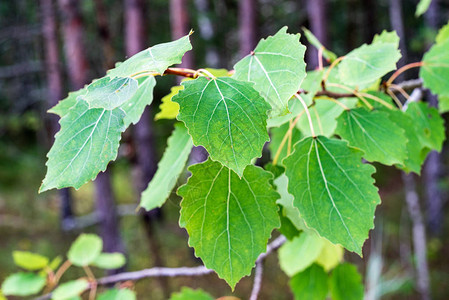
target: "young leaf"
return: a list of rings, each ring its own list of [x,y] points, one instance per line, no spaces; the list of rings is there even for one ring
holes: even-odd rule
[[[440,29],[436,37],[436,44],[440,44],[444,42],[449,39],[449,23],[448,23]]]
[[[356,266],[352,265],[348,263],[344,263],[336,267],[333,271],[329,282],[332,298],[332,299],[337,300],[362,300],[364,294],[363,292],[364,290],[361,279],[361,276],[358,272]]]
[[[57,287],[52,293],[52,299],[55,300],[67,300],[80,295],[81,294],[89,287],[89,282],[85,279],[79,279],[77,280],[69,281],[62,284]]]
[[[294,206],[298,208],[301,215],[308,227],[315,229],[319,234],[333,243],[340,244],[350,251],[356,252],[361,255],[363,243],[368,236],[369,230],[373,228],[374,211],[380,200],[377,189],[373,184],[374,180],[370,175],[376,170],[372,166],[361,162],[362,152],[347,145],[348,142],[319,136],[306,138],[296,144],[293,153],[283,161],[289,183],[288,190],[294,197]]]
[[[288,100],[299,90],[301,83],[305,77],[305,64],[304,59],[305,47],[299,42],[300,34],[287,34],[287,27],[283,27],[273,36],[261,40],[253,52],[241,60],[234,66],[235,72],[233,78],[244,81],[249,81],[255,83],[254,87],[270,104],[272,108],[271,116],[284,115],[289,112],[288,105]]]
[[[438,110],[441,114],[449,111],[449,96],[442,96],[438,98]]]
[[[100,253],[92,263],[95,266],[104,269],[116,269],[120,268],[125,265],[126,261],[126,260],[125,256],[121,253]]]
[[[323,267],[325,270],[327,272],[331,270],[337,266],[343,259],[344,251],[343,247],[339,245],[332,244],[332,243],[325,239],[323,239],[323,246],[320,253],[317,258],[315,262]]]
[[[291,279],[289,283],[291,289],[294,295],[294,299],[297,300],[307,299],[310,300],[325,300],[328,292],[328,277],[326,273],[321,266],[314,264],[302,272],[297,274],[293,277]]]
[[[397,49],[399,46],[400,39],[396,32],[397,31],[393,31],[389,32],[385,30],[383,30],[381,34],[376,34],[373,39],[373,44],[376,43],[389,43],[394,44]]]
[[[180,90],[184,89],[184,86],[180,85],[182,86],[176,86],[172,87],[170,93],[162,98],[161,101],[162,102],[159,107],[160,108],[160,112],[156,114],[155,119],[155,120],[164,119],[175,119],[179,112],[179,104],[173,101],[172,100],[173,97],[178,94]]]
[[[153,90],[156,84],[156,79],[152,76],[147,77],[139,80],[139,85],[137,90],[133,96],[127,101],[123,103],[120,107],[125,113],[124,122],[125,127],[128,127],[131,123],[136,124],[140,119],[147,105],[151,104],[153,100]]]
[[[103,244],[101,239],[97,235],[91,234],[81,234],[72,244],[67,255],[70,262],[74,265],[82,267],[90,264],[95,261],[100,254],[102,249]]]
[[[369,111],[363,108],[356,108],[344,112],[337,120],[336,134],[348,141],[351,146],[357,147],[366,153],[362,156],[369,161],[376,161],[386,165],[403,164],[407,156],[406,146],[407,142],[404,131],[389,119],[388,113],[381,111]]]
[[[433,45],[429,51],[424,55],[423,60],[423,64],[420,70],[420,76],[423,80],[423,86],[430,89],[432,93],[436,94],[439,96],[449,96],[449,86],[447,83],[449,76],[449,51],[446,50],[449,49],[449,39],[446,40],[438,44]]]
[[[136,300],[136,295],[134,291],[127,289],[122,289],[112,288],[98,295],[98,296],[97,300]]]
[[[41,255],[29,252],[21,251],[14,251],[13,254],[13,259],[15,264],[20,267],[31,271],[39,270],[47,266],[49,261],[49,259],[48,258]]]
[[[415,16],[418,17],[424,14],[428,9],[430,5],[432,0],[420,0],[418,4],[415,12]]]
[[[233,289],[238,281],[245,275],[249,275],[259,255],[266,250],[267,242],[273,229],[280,226],[276,201],[280,196],[271,188],[272,174],[252,165],[247,166],[241,179],[236,173],[217,162],[208,159],[206,162],[189,167],[192,174],[187,183],[178,189],[178,195],[182,196],[180,226],[186,228],[189,234],[189,245],[194,247],[196,255],[202,259],[206,267],[215,270],[220,278],[224,278]]]
[[[168,145],[160,162],[159,162],[157,171],[150,182],[148,186],[141,196],[141,201],[140,205],[148,211],[163,205],[174,187],[180,175],[184,168],[189,155],[193,146],[192,140],[187,132],[187,130],[183,124],[177,124],[171,136],[168,140]]]
[[[6,296],[27,296],[32,295],[37,293],[44,287],[46,282],[46,278],[40,275],[34,273],[30,273],[18,272],[7,277],[3,283],[1,287],[2,293]]]
[[[182,287],[181,291],[176,293],[172,293],[172,294],[169,300],[213,300],[214,298],[210,296],[210,295],[201,289],[194,289],[196,290],[186,287]]]
[[[282,245],[278,252],[279,261],[281,269],[290,277],[291,277],[295,274],[304,270],[308,267],[316,260],[320,253],[323,246],[324,240],[315,233],[311,231],[307,231],[302,233],[291,241],[287,241],[284,245]]]
[[[397,47],[394,43],[374,43],[370,45],[365,44],[347,54],[341,63],[340,63],[338,68],[341,81],[347,84],[360,85],[366,84],[374,81],[391,71],[396,69],[396,63],[401,57],[400,53]]]
[[[180,104],[180,112],[177,118],[185,123],[193,140],[194,144],[204,146],[213,160],[219,161],[236,172],[241,177],[245,168],[253,158],[261,156],[263,146],[269,139],[266,127],[267,112],[269,106],[253,87],[252,83],[238,81],[232,78],[217,78],[209,80],[203,77],[194,80],[183,82],[185,89],[180,91],[172,100]]]
[[[444,121],[435,108],[429,107],[427,103],[421,102],[413,102],[408,105],[406,112],[412,119],[420,142],[423,149],[425,147],[440,152],[442,149],[442,145],[445,138],[444,125]]]
[[[122,63],[118,64],[118,66],[108,72],[108,76],[112,78],[117,77],[128,77],[134,74],[146,72],[154,72],[162,75],[169,66],[181,63],[182,58],[185,53],[186,52],[192,49],[189,39],[190,34],[171,42],[159,44],[139,52]]]
[[[89,109],[87,102],[81,99],[79,99],[76,105],[70,109],[68,113],[60,120],[61,129],[56,135],[55,141],[51,149],[48,154],[48,160],[46,164],[48,168],[46,176],[38,192],[42,192],[54,188],[74,187],[78,189],[86,182],[95,178],[98,173],[105,170],[108,163],[116,158],[121,133],[125,130],[123,121],[124,113],[119,107],[113,110],[107,110],[99,108]]]
[[[330,63],[337,59],[337,55],[324,47],[315,35],[305,27],[301,27],[304,32],[304,34],[310,44],[316,48],[317,50],[322,49],[322,53],[323,57],[327,59]]]
[[[106,76],[91,83],[87,88],[87,93],[81,97],[89,104],[89,108],[102,108],[107,110],[111,110],[118,107],[131,98],[138,89],[138,84],[137,80],[127,77],[119,77],[111,78]]]

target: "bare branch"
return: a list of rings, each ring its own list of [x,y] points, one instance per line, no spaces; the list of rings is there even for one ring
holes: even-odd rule
[[[248,299],[253,300],[257,300],[261,287],[262,282],[263,268],[263,263],[262,261],[256,263],[255,274],[253,286],[250,298]]]

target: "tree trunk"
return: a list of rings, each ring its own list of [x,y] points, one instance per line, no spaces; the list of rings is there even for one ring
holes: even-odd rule
[[[184,36],[190,32],[189,24],[189,20],[188,9],[186,0],[170,0],[170,21],[171,27],[172,39],[178,39]],[[180,67],[193,68],[194,64],[194,60],[192,51],[188,51],[184,56],[180,65]]]
[[[195,6],[197,11],[198,17],[198,21],[199,31],[200,35],[207,45],[206,46],[206,53],[205,62],[208,67],[217,68],[220,64],[220,59],[218,51],[216,47],[213,42],[213,39],[215,35],[215,29],[212,21],[209,15],[210,8],[208,0],[195,0]]]
[[[57,32],[57,27],[53,0],[41,0],[41,6],[43,30],[43,37],[44,39],[46,74],[48,90],[48,108],[55,106],[63,96],[63,85],[62,76],[59,63],[60,62]],[[72,201],[70,191],[67,187],[59,191],[60,215],[61,228],[64,230],[71,230],[74,226],[74,221],[71,203]],[[47,114],[48,122],[48,127],[50,134],[49,141],[54,141],[54,137],[59,129],[58,117],[53,114]]]
[[[108,22],[106,11],[104,5],[103,0],[94,0],[96,17],[97,24],[98,34],[101,40],[103,49],[104,57],[104,65],[105,69],[109,69],[114,67],[115,61],[114,49],[112,43]]]
[[[328,43],[327,32],[327,0],[307,0],[307,10],[309,22],[310,29],[312,32],[325,47],[326,47]],[[308,47],[307,65],[312,69],[315,69],[318,65],[318,50],[313,47]]]
[[[239,0],[239,32],[240,52],[240,56],[243,57],[249,54],[256,47],[257,39],[257,0]]]
[[[88,65],[84,47],[82,19],[78,5],[80,1],[74,0],[58,0],[61,12],[62,12],[63,28],[65,43],[65,53],[67,62],[69,78],[73,89],[81,89],[88,81]],[[98,174],[97,178],[94,182],[96,190],[96,212],[100,218],[100,233],[102,237],[104,245],[103,250],[106,252],[124,252],[124,247],[120,237],[118,219],[115,205],[112,193],[109,173],[108,169],[106,172]]]
[[[391,26],[393,30],[395,30],[400,38],[399,46],[402,56],[398,63],[398,68],[406,64],[408,60],[408,53],[406,45],[406,38],[403,19],[402,8],[401,0],[389,0],[389,14]],[[397,80],[402,81],[404,80],[404,76],[400,75]]]

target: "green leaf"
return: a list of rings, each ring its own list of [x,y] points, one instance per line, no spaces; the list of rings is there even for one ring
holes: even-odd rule
[[[424,14],[428,9],[430,5],[432,0],[420,0],[420,1],[417,6],[415,13],[415,16],[418,17]]]
[[[356,252],[361,256],[363,243],[367,239],[369,230],[373,228],[374,211],[380,200],[377,189],[373,184],[374,180],[371,176],[375,170],[373,166],[361,162],[362,152],[347,145],[348,142],[319,136],[306,138],[296,144],[293,153],[283,161],[288,179],[288,192],[294,196],[294,205],[299,211],[307,226],[313,228],[323,237],[334,243],[340,244],[350,251]]]
[[[337,266],[343,259],[344,251],[343,247],[339,245],[332,244],[332,243],[325,239],[323,239],[323,246],[321,251],[315,262],[320,265],[324,268],[326,272],[328,272]]]
[[[420,69],[420,76],[423,80],[423,86],[430,89],[432,93],[436,94],[439,96],[449,96],[449,86],[447,83],[449,76],[449,51],[446,50],[449,49],[449,38],[438,44],[433,45],[429,51],[425,53],[422,62],[424,63]]]
[[[444,121],[441,117],[436,109],[428,106],[428,104],[423,102],[412,102],[407,106],[406,114],[410,116],[413,120],[414,126],[417,131],[419,140],[423,149],[425,147],[434,150],[441,151],[443,142],[445,140]]]
[[[89,104],[89,108],[102,108],[107,110],[111,110],[118,107],[131,98],[138,89],[138,81],[127,76],[126,78],[120,77],[111,78],[107,76],[94,81],[87,87],[87,93],[81,97]]]
[[[67,300],[80,295],[81,294],[89,287],[89,282],[85,279],[80,279],[76,280],[70,281],[59,285],[52,293],[52,299],[55,300]]]
[[[440,44],[444,42],[449,39],[449,23],[448,23],[440,29],[436,37],[436,44]]]
[[[157,171],[150,182],[148,186],[141,196],[141,201],[140,205],[148,211],[157,207],[161,207],[169,196],[185,166],[187,160],[191,151],[193,144],[187,130],[183,124],[176,124],[175,129],[168,140],[168,144],[163,156],[158,165]]]
[[[439,97],[438,100],[439,106],[438,104],[438,109],[441,114],[449,111],[449,96],[441,96],[443,97]]]
[[[136,124],[140,119],[147,105],[151,104],[153,100],[153,90],[156,84],[156,80],[152,75],[143,79],[139,80],[139,85],[137,90],[133,96],[127,101],[119,107],[125,112],[124,122],[126,128],[131,124]]]
[[[134,300],[136,299],[136,295],[134,291],[127,289],[122,289],[112,288],[98,295],[98,296],[97,300]]]
[[[383,30],[381,34],[376,34],[373,39],[373,44],[376,43],[389,43],[394,44],[397,49],[399,46],[400,39],[396,32],[397,31],[393,31],[389,32],[385,30]]]
[[[115,252],[117,253],[103,253],[99,254],[96,258],[91,264],[95,266],[104,269],[116,269],[120,268],[125,265],[126,261],[126,260],[125,256],[121,253]]]
[[[47,266],[49,262],[48,258],[41,255],[29,252],[21,251],[13,251],[13,259],[15,264],[20,267],[32,271],[39,270]]]
[[[344,139],[348,141],[351,146],[357,147],[366,153],[362,156],[369,161],[376,161],[386,165],[403,164],[407,156],[407,151],[406,147],[407,141],[403,130],[398,126],[394,122],[390,121],[388,113],[381,111],[369,111],[364,108],[358,108],[347,111],[344,111],[342,115],[337,119],[337,124],[336,133]]]
[[[272,175],[258,167],[251,165],[246,168],[241,179],[236,173],[217,162],[208,159],[206,162],[189,167],[192,174],[187,183],[178,189],[178,193],[182,198],[181,207],[180,226],[186,228],[189,234],[189,245],[195,248],[195,254],[202,259],[206,267],[215,270],[220,278],[225,279],[232,288],[244,275],[249,275],[259,255],[266,250],[266,245],[273,229],[280,226],[276,202],[279,196],[272,188],[270,182]]]
[[[39,292],[45,286],[46,282],[46,278],[34,273],[29,273],[19,272],[11,275],[6,278],[1,287],[3,295],[8,296],[27,296],[35,294]]]
[[[302,271],[309,267],[317,258],[319,255],[323,246],[323,239],[315,233],[311,231],[301,233],[298,237],[297,237],[281,246],[278,253],[279,261],[281,269],[290,277],[297,273]]]
[[[280,219],[281,225],[279,229],[279,232],[283,235],[289,240],[292,240],[300,234],[300,232],[288,217],[287,218],[285,214],[285,210],[281,205],[280,207],[279,215]]]
[[[341,115],[344,110],[341,106],[334,103],[330,101],[323,99],[317,99],[315,105],[309,108],[313,126],[316,134],[322,135],[328,137],[334,135],[337,124],[336,118]],[[301,131],[305,136],[312,136],[312,134],[308,120],[308,119],[305,113],[303,113],[296,125]],[[357,103],[357,99],[353,98],[343,98],[338,100],[337,100],[347,107],[352,109]],[[301,111],[305,111],[302,108]]]
[[[361,280],[361,276],[358,272],[356,266],[352,265],[348,263],[344,263],[336,267],[333,271],[331,275],[329,283],[332,297],[333,300],[362,300],[364,295],[363,291],[364,291],[363,285]]]
[[[81,96],[87,93],[87,84],[85,87],[77,91],[73,92],[69,92],[68,96],[64,99],[59,101],[57,105],[56,105],[47,111],[50,113],[52,113],[57,115],[61,117],[61,118],[67,114],[69,112],[70,108],[74,107],[76,105],[78,96]]]
[[[180,85],[182,86],[176,86],[172,87],[170,93],[161,99],[162,103],[159,107],[160,108],[160,112],[156,114],[155,119],[155,120],[164,119],[175,119],[179,112],[179,104],[173,101],[172,100],[173,97],[179,93],[179,91],[184,89],[184,86]]]
[[[103,243],[101,239],[97,235],[91,234],[81,234],[72,244],[67,255],[70,262],[74,265],[82,267],[90,264],[95,261],[100,254],[102,249]]]
[[[59,267],[62,262],[63,261],[62,256],[59,255],[53,259],[49,264],[49,268],[53,270],[54,271]]]
[[[177,118],[185,123],[193,140],[194,144],[204,146],[209,153],[211,158],[220,162],[235,171],[241,177],[245,168],[253,158],[260,157],[263,146],[269,139],[266,127],[267,111],[270,107],[252,86],[252,83],[238,81],[232,78],[223,77],[209,80],[203,77],[183,83],[185,89],[180,91],[172,100],[180,104],[180,112]]]
[[[117,67],[108,72],[108,76],[112,78],[117,77],[128,77],[136,73],[153,72],[163,74],[168,67],[172,65],[181,63],[182,58],[185,53],[186,52],[192,49],[189,39],[190,34],[171,42],[159,44],[144,50],[136,54],[117,66]]]
[[[324,269],[316,264],[314,264],[302,272],[297,274],[293,277],[291,279],[289,283],[291,289],[294,295],[294,299],[297,300],[307,299],[308,300],[325,300],[328,292],[328,277]]]
[[[55,137],[55,141],[51,149],[48,154],[48,160],[46,164],[48,168],[46,176],[40,188],[40,192],[55,188],[74,187],[78,189],[86,182],[95,178],[98,173],[105,170],[109,161],[114,160],[117,155],[117,150],[119,145],[120,135],[125,129],[123,122],[124,113],[119,107],[111,111],[99,108],[89,109],[86,101],[79,99],[76,105],[70,109],[68,113],[60,120],[61,128]]]
[[[396,63],[402,57],[396,45],[392,43],[377,43],[379,42],[368,45],[365,44],[347,54],[340,64],[338,69],[341,81],[347,84],[360,85],[371,83],[391,71],[396,69]]]
[[[271,140],[268,146],[270,150],[272,159],[277,153],[277,152],[284,137],[288,130],[290,125],[289,123],[285,123],[280,127],[271,129]],[[293,145],[303,137],[301,133],[295,126],[292,130],[291,143]],[[287,156],[288,148],[288,141],[287,141],[280,152],[278,159],[279,162]]]
[[[299,42],[300,34],[287,34],[287,27],[283,27],[273,36],[261,40],[253,52],[241,60],[234,67],[235,73],[232,77],[238,80],[249,81],[255,83],[254,87],[270,104],[272,108],[271,116],[284,115],[289,112],[288,105],[288,100],[299,90],[301,83],[305,77],[305,64],[304,59],[305,47]]]
[[[182,287],[181,291],[176,293],[172,293],[170,300],[213,300],[214,298],[212,297],[207,293],[201,289],[194,289],[196,290],[186,287]]]
[[[304,34],[310,44],[316,48],[317,50],[322,49],[322,53],[323,57],[327,59],[330,63],[337,59],[337,55],[329,50],[325,48],[315,35],[305,27],[301,27],[304,32]]]

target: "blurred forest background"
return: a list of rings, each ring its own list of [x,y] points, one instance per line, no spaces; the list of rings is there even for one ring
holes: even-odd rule
[[[173,125],[173,120],[153,120],[161,99],[176,82],[174,77],[160,77],[154,91],[155,99],[139,123],[124,134],[117,161],[93,183],[89,183],[77,191],[70,189],[37,194],[40,183],[45,174],[45,155],[52,143],[52,137],[58,128],[57,118],[46,113],[47,109],[94,78],[100,77],[113,65],[149,46],[181,37],[193,29],[192,42],[194,50],[185,55],[182,66],[192,68],[212,67],[232,69],[233,64],[252,50],[260,38],[273,34],[286,24],[292,33],[301,31],[302,26],[309,28],[326,46],[340,56],[370,40],[384,29],[396,30],[401,38],[402,64],[420,60],[424,51],[432,44],[437,31],[449,18],[449,0],[434,0],[425,15],[419,18],[415,17],[416,0],[169,0],[0,0],[0,281],[15,270],[11,254],[13,250],[27,250],[53,257],[66,252],[70,244],[80,232],[96,232],[102,236],[106,251],[123,251],[129,259],[126,270],[137,270],[154,266],[194,266],[200,264],[187,245],[187,234],[177,225],[180,198],[174,194],[161,210],[144,213],[135,211],[140,194],[154,173]],[[376,211],[376,227],[365,246],[363,259],[348,253],[344,258],[356,264],[364,277],[367,299],[431,299],[449,299],[449,252],[448,183],[449,155],[447,147],[441,154],[432,153],[426,162],[421,176],[404,176],[397,169],[378,166],[376,178],[383,203]],[[137,283],[136,288],[140,299],[167,299],[170,293],[185,285],[202,288],[217,297],[231,294],[229,287],[215,275],[194,278],[146,279]],[[288,277],[279,270],[276,254],[266,260],[261,299],[292,299],[288,284]],[[233,295],[245,299],[251,293],[252,278],[244,278]],[[306,55],[309,70],[317,65],[317,51],[309,48]],[[202,160],[202,151],[195,151],[191,161]],[[436,99],[428,93],[425,99],[436,106]],[[424,225],[428,240],[418,237]],[[418,77],[411,71],[403,75],[403,79]],[[72,270],[65,279],[83,275]],[[420,258],[427,258],[428,269]],[[430,283],[426,279],[426,269],[429,273]]]

